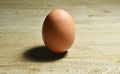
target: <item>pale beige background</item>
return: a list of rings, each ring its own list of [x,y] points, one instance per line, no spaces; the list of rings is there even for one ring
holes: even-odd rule
[[[120,0],[0,0],[0,74],[120,74]],[[64,9],[70,13],[72,15],[75,22],[76,30],[76,36],[75,41],[68,53],[67,56],[61,59],[49,62],[41,62],[31,61],[27,59],[23,56],[23,53],[32,48],[37,46],[41,46],[44,45],[42,38],[41,32],[42,28],[42,24],[46,15],[52,10],[57,8],[61,8]]]

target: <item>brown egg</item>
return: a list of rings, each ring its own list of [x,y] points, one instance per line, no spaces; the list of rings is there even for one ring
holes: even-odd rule
[[[47,47],[51,50],[58,53],[62,53],[67,51],[72,45],[74,41],[75,33],[74,21],[73,20],[70,14],[64,10],[60,9],[56,9],[49,13],[45,19],[45,21],[44,21],[42,30],[43,40],[46,46]]]

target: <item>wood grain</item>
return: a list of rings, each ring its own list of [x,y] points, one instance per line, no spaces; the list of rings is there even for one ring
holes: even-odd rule
[[[120,0],[64,0],[50,0],[52,1],[46,0],[0,0],[0,74],[120,74]],[[76,30],[76,36],[75,41],[73,45],[70,49],[67,54],[64,58],[52,61],[46,61],[44,62],[32,60],[25,58],[24,53],[29,50],[30,50],[35,47],[43,46],[44,44],[42,40],[41,30],[42,28],[42,24],[46,15],[52,10],[57,8],[61,8],[66,10],[67,11],[72,15],[75,22]]]

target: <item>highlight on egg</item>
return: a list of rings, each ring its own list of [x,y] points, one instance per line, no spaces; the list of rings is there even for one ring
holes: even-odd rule
[[[42,34],[43,40],[45,44],[45,46],[51,50],[52,51],[58,53],[63,53],[67,51],[68,51],[68,50],[72,45],[74,41],[75,35],[75,27],[73,19],[70,14],[66,11],[62,9],[56,9],[52,11],[47,15],[47,16],[44,21],[42,29]]]

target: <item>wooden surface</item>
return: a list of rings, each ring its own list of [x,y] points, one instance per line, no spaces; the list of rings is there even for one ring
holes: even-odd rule
[[[120,74],[120,0],[0,0],[0,74]],[[72,15],[75,22],[76,30],[76,36],[75,41],[73,45],[70,49],[65,57],[57,60],[51,61],[42,61],[38,60],[38,61],[34,60],[34,58],[29,59],[25,56],[25,52],[29,51],[30,50],[35,50],[33,49],[44,45],[42,38],[41,32],[42,28],[42,24],[46,15],[52,10],[57,8],[61,8],[64,9],[70,13]]]

